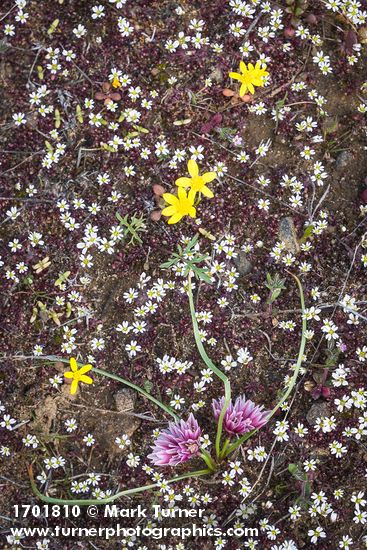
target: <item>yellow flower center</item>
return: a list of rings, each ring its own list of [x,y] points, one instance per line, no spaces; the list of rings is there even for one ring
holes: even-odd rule
[[[201,191],[202,187],[206,184],[205,183],[202,176],[197,176],[192,178],[191,187],[192,190],[196,192]]]
[[[247,83],[245,84],[251,83],[254,77],[253,73],[247,71],[247,72],[242,74],[242,82]]]
[[[191,200],[188,199],[190,198],[181,198],[177,209],[179,213],[184,214],[182,215],[187,215],[191,209],[193,205]]]

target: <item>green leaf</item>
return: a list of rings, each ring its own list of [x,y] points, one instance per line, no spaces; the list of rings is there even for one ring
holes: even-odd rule
[[[148,134],[149,132],[149,130],[141,126],[133,124],[133,128],[139,132],[142,133]]]
[[[79,104],[76,107],[76,115],[78,122],[83,123],[83,119],[84,121],[82,110]]]
[[[228,127],[225,127],[221,128],[216,128],[215,130],[219,135],[221,139],[226,140],[231,140],[232,137],[237,133],[237,129],[235,128]]]
[[[200,265],[210,258],[208,254],[203,254],[195,250],[195,248],[199,238],[199,234],[197,234],[186,244],[184,250],[179,244],[178,246],[179,254],[174,253],[168,261],[160,265],[160,267],[166,269],[178,264],[184,264],[184,275],[187,276],[192,272],[198,278],[209,284],[212,282],[209,271],[204,267],[199,267],[199,263]]]
[[[292,463],[288,465],[288,470],[291,475],[296,479],[299,481],[308,481],[308,477],[306,473],[303,471],[302,467],[298,464],[296,464]]]
[[[153,384],[150,380],[146,380],[144,383],[144,388],[147,393],[151,394],[151,392],[154,386]]]
[[[61,285],[66,282],[69,277],[71,273],[71,271],[67,271],[59,275],[58,279],[56,280],[54,284],[59,287]]]
[[[24,278],[23,283],[28,286],[29,286],[33,284],[33,277],[30,275],[29,275]]]
[[[273,303],[279,296],[281,293],[281,289],[277,289],[272,292],[271,296],[268,301],[269,303]]]
[[[44,76],[43,67],[39,65],[37,67],[37,73],[39,80],[43,80]]]
[[[304,490],[305,498],[308,499],[310,497],[311,493],[311,485],[309,481],[306,481],[304,485]]]
[[[72,311],[72,304],[69,302],[67,302],[66,307],[66,316],[68,319],[71,315]]]
[[[47,31],[47,33],[49,36],[53,34],[56,30],[59,24],[59,19],[55,19],[52,23],[51,25]]]
[[[200,270],[194,269],[194,273],[196,274],[198,278],[209,284],[213,283],[211,278],[208,274],[208,272],[203,271],[205,270]]]
[[[115,148],[105,143],[104,143],[101,145],[101,149],[112,153],[116,153],[117,152]]]
[[[55,127],[56,129],[60,128],[61,124],[61,117],[59,109],[56,108],[55,111]]]
[[[339,349],[335,347],[336,348],[329,349],[327,358],[325,362],[325,368],[331,368],[335,366],[337,364],[340,353]]]
[[[192,119],[190,118],[187,119],[177,120],[175,120],[172,125],[179,126],[190,124]]]
[[[164,269],[167,269],[171,267],[176,263],[176,259],[174,258],[172,258],[172,259],[168,261],[161,264],[160,267]]]
[[[48,152],[52,154],[54,150],[53,146],[52,145],[49,141],[46,140],[45,142],[45,146]]]
[[[336,117],[326,117],[323,122],[322,124],[322,128],[326,135],[335,132],[338,128],[338,118]]]
[[[295,474],[298,470],[298,468],[297,464],[291,463],[288,466],[288,470],[292,475],[296,475]]]
[[[305,229],[303,235],[300,240],[300,243],[302,243],[306,242],[308,238],[312,235],[313,231],[314,228],[312,224],[309,224]]]
[[[125,236],[129,233],[131,236],[129,243],[130,244],[137,242],[142,245],[142,241],[138,233],[142,233],[147,231],[144,216],[142,215],[139,217],[132,215],[129,221],[128,214],[123,217],[118,213],[116,213],[116,218],[119,220],[120,224],[126,228]]]

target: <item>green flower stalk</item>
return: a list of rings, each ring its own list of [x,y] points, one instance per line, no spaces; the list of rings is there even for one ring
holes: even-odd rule
[[[306,338],[307,324],[305,316],[303,314],[305,307],[303,289],[299,278],[292,273],[288,272],[295,280],[298,286],[300,297],[302,316],[302,324],[301,341],[296,366],[294,372],[287,389],[280,400],[273,409],[269,413],[267,421],[278,411],[281,406],[287,399],[291,393],[296,383],[302,363],[306,342]],[[234,443],[226,448],[225,452],[223,454],[223,458],[233,453],[240,446],[257,432],[259,428],[245,434]]]
[[[117,375],[98,368],[93,368],[92,373],[118,381],[136,391],[159,407],[173,418],[167,429],[163,430],[157,440],[150,457],[156,465],[175,466],[196,456],[202,458],[207,468],[186,473],[167,480],[169,484],[185,479],[196,478],[212,474],[220,468],[220,463],[235,452],[246,441],[250,438],[274,415],[289,396],[295,386],[303,359],[306,341],[306,320],[303,314],[305,307],[302,285],[298,277],[290,273],[297,283],[300,295],[302,314],[302,330],[300,346],[295,370],[288,386],[282,397],[271,411],[265,411],[240,395],[233,404],[231,398],[231,387],[229,379],[220,369],[216,367],[207,354],[201,340],[196,315],[191,285],[191,273],[188,277],[188,296],[195,340],[200,355],[206,365],[222,382],[224,386],[224,396],[219,400],[215,400],[214,413],[217,420],[217,429],[215,445],[216,455],[216,460],[204,449],[200,447],[201,430],[192,413],[186,421],[180,419],[172,409],[137,385]],[[42,494],[37,487],[34,479],[32,465],[28,469],[32,489],[35,495],[42,501],[48,503],[78,505],[97,505],[110,503],[122,497],[140,493],[158,488],[158,484],[151,484],[124,490],[103,499],[59,499]],[[73,359],[72,369],[68,377],[73,379],[78,378],[74,386],[83,381],[81,371],[84,367]],[[222,447],[221,445],[223,426],[230,435],[243,433],[233,444],[230,438],[226,438]],[[69,363],[69,360],[52,355],[39,357],[39,359],[57,362]]]
[[[217,459],[220,455],[220,445],[223,427],[224,417],[231,400],[231,386],[228,378],[221,370],[216,367],[207,354],[201,340],[196,315],[191,287],[191,276],[189,273],[188,286],[187,290],[189,301],[192,321],[195,340],[198,350],[204,362],[211,371],[223,382],[225,395],[224,402],[221,413],[219,417],[215,444]]]
[[[34,479],[33,470],[31,464],[28,468],[28,472],[32,489],[34,493],[41,501],[52,504],[60,504],[84,506],[93,505],[101,505],[110,503],[122,497],[137,494],[149,490],[154,490],[160,486],[156,483],[121,491],[105,498],[99,499],[61,499],[53,497],[49,497],[41,493],[38,489]],[[195,478],[207,475],[211,472],[208,468],[204,470],[200,470],[180,475],[166,481],[167,484],[171,484],[175,482],[190,478]]]

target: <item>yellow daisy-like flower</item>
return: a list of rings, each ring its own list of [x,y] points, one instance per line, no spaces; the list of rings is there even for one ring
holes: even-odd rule
[[[198,165],[195,160],[188,160],[188,171],[191,177],[182,177],[177,179],[175,183],[180,188],[184,187],[185,188],[190,187],[190,193],[193,192],[195,197],[197,192],[201,192],[205,197],[209,198],[213,198],[214,196],[213,192],[205,185],[214,180],[217,176],[216,172],[207,172],[201,175],[199,173],[199,169]]]
[[[70,391],[71,394],[75,394],[78,388],[79,381],[80,382],[88,384],[92,384],[93,382],[92,378],[91,378],[85,374],[92,369],[92,365],[88,364],[83,366],[79,369],[78,368],[77,362],[74,358],[70,358],[70,365],[71,371],[64,372],[64,377],[72,380]]]
[[[193,218],[197,217],[196,216],[196,210],[193,205],[195,196],[195,194],[190,191],[187,195],[183,188],[178,188],[178,196],[168,193],[163,193],[163,199],[170,205],[163,209],[162,215],[171,217],[168,221],[168,224],[174,224],[180,221],[184,216],[188,215]]]
[[[240,70],[242,74],[233,72],[228,73],[230,77],[241,82],[241,86],[239,94],[241,98],[248,90],[251,94],[255,94],[255,90],[254,86],[264,87],[264,78],[270,74],[265,70],[267,65],[263,65],[259,60],[255,66],[249,62],[247,67],[243,61],[240,62]]]

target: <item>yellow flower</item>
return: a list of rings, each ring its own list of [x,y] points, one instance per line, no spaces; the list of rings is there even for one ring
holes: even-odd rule
[[[72,380],[70,391],[71,394],[75,394],[77,390],[79,382],[82,382],[88,384],[92,384],[93,380],[88,376],[84,374],[92,369],[92,365],[88,364],[82,367],[78,370],[77,362],[76,362],[75,358],[70,358],[70,364],[71,370],[64,373],[65,378],[73,379]]]
[[[171,217],[168,221],[168,224],[174,224],[180,221],[185,215],[189,215],[190,217],[195,218],[196,216],[196,210],[194,206],[193,206],[195,195],[190,191],[187,196],[185,189],[179,187],[178,192],[178,197],[172,194],[168,193],[163,193],[163,199],[170,205],[163,209],[162,215]]]
[[[218,175],[214,172],[207,172],[201,175],[199,173],[199,169],[196,161],[192,159],[188,161],[188,171],[191,177],[192,178],[184,177],[178,178],[175,183],[179,188],[184,187],[184,188],[189,187],[190,189],[190,193],[193,192],[195,197],[197,192],[201,192],[205,197],[210,198],[214,196],[213,192],[205,185],[214,180]]]
[[[241,86],[239,94],[241,98],[248,91],[253,95],[255,91],[254,86],[264,87],[264,77],[270,74],[265,70],[267,65],[263,65],[259,60],[254,67],[250,62],[247,67],[245,63],[242,60],[240,63],[240,70],[242,74],[233,72],[230,72],[229,75],[232,78],[241,81]]]
[[[115,88],[121,87],[121,84],[118,77],[116,76],[114,76],[112,83],[112,87]]]

